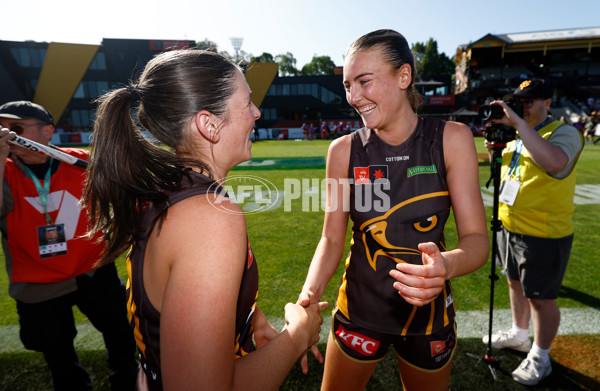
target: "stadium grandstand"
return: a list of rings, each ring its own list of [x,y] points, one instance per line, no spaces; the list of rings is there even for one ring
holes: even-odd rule
[[[564,117],[572,122],[600,108],[600,27],[593,27],[504,34],[488,34],[468,44],[457,46],[455,75],[438,75],[435,80],[417,80],[415,84],[422,96],[421,113],[465,122],[471,125],[481,125],[477,117],[478,106],[490,100],[499,98],[512,91],[526,78],[543,78],[552,82],[557,89],[553,107],[555,115]],[[57,121],[57,131],[52,142],[61,145],[87,143],[95,116],[95,98],[110,89],[128,84],[156,53],[175,48],[198,48],[194,41],[182,40],[104,39],[100,45],[23,41],[0,41],[0,104],[11,100],[30,100],[49,108]],[[342,124],[353,129],[361,126],[360,118],[346,101],[342,81],[342,67],[336,67],[333,75],[307,76],[278,76],[276,63],[254,63],[247,66],[246,77],[253,91],[253,101],[261,110],[262,116],[256,125],[266,137],[302,135],[301,127],[303,123],[327,124],[331,126]]]
[[[513,91],[524,79],[539,78],[546,79],[554,85],[556,97],[553,105],[554,115],[563,115],[569,119],[588,114],[597,109],[596,105],[600,102],[600,27],[592,27],[500,34],[488,34],[468,44],[460,45],[457,49],[454,94],[465,96],[470,109],[476,111],[478,106],[491,98],[499,98]],[[590,108],[588,102],[594,102]]]

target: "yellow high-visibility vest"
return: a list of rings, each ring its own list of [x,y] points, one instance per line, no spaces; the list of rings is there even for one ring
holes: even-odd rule
[[[574,212],[574,197],[576,174],[575,165],[567,177],[560,179],[554,178],[534,163],[527,149],[522,147],[521,154],[518,160],[518,169],[519,177],[515,179],[521,182],[514,204],[510,206],[502,202],[499,203],[499,218],[506,229],[511,232],[545,238],[559,238],[567,236],[573,233],[573,226],[572,219]],[[502,154],[501,178],[504,182],[508,177],[510,164],[519,139],[508,143]],[[546,141],[555,130],[564,124],[559,121],[552,121],[537,131]]]

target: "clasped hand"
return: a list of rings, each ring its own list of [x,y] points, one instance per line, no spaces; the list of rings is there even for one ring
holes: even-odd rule
[[[418,265],[406,263],[398,263],[395,268],[389,272],[390,276],[396,280],[393,285],[400,295],[409,303],[418,306],[422,306],[428,304],[436,298],[442,290],[446,281],[447,269],[446,261],[436,245],[431,242],[418,244],[418,248],[422,253],[422,265]]]
[[[310,323],[312,323],[313,332],[312,335],[312,340],[308,343],[308,348],[319,362],[323,363],[324,360],[316,344],[319,340],[320,327],[323,322],[323,319],[319,312],[321,312],[329,307],[329,303],[316,301],[312,304],[309,299],[306,300],[299,300],[297,304],[288,303],[285,308],[286,312],[286,326],[293,322],[293,317],[307,318],[307,315],[312,314],[313,322],[306,322],[310,329]],[[305,351],[300,358],[301,369],[304,374],[308,374],[308,359]],[[314,325],[314,319],[318,319],[318,324]],[[304,311],[299,310],[301,307]]]

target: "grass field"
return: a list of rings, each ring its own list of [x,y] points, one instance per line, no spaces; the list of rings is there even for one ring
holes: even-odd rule
[[[304,179],[308,187],[301,189],[309,194],[318,194],[308,198],[308,205],[313,207],[306,211],[306,197],[296,199],[288,203],[288,212],[283,205],[271,210],[247,215],[248,233],[260,270],[259,306],[269,318],[281,318],[286,303],[297,299],[322,228],[323,212],[312,205],[320,193],[319,182],[324,176],[324,161],[329,141],[260,141],[253,146],[253,161],[232,171],[231,176],[253,176],[269,181],[279,190],[289,189],[289,183],[299,184]],[[600,230],[600,210],[598,202],[576,205],[575,220],[575,238],[570,261],[558,301],[561,308],[600,308],[600,271],[597,267],[598,256],[596,251]],[[554,372],[549,379],[535,389],[543,390],[600,389],[600,337],[596,335],[558,337],[552,352]],[[454,361],[451,388],[455,390],[476,390],[488,387],[495,389],[524,389],[512,381],[510,373],[525,355],[512,352],[502,352],[504,359],[500,362],[499,381],[493,381],[486,365],[465,356],[466,352],[485,353],[485,347],[479,338],[460,339]],[[41,356],[32,352],[0,353],[0,390],[8,389],[38,390],[48,386],[49,376]],[[453,281],[454,295],[457,311],[489,310],[489,262],[482,269]],[[578,164],[577,185],[600,185],[600,146],[586,146]],[[378,368],[367,389],[374,390],[400,389],[393,357],[389,355]],[[320,381],[320,367],[313,361],[311,374],[307,377],[302,376],[297,367],[293,368],[281,390],[316,390]],[[97,390],[106,389],[108,373],[101,350],[82,351],[83,364],[95,373]],[[0,296],[0,326],[18,324],[14,302],[5,294]],[[500,309],[509,308],[507,284],[501,277],[495,285],[494,307]],[[341,265],[322,298],[333,303],[342,270]],[[446,226],[447,245],[451,249],[456,242],[456,230],[451,216]],[[483,189],[490,175],[490,166],[483,158],[480,163],[480,183]],[[7,273],[0,273],[0,292],[7,292]],[[478,151],[484,153],[483,138],[476,138]],[[121,275],[125,276],[123,259],[116,261]],[[85,318],[77,312],[76,317],[79,322],[85,322]],[[491,217],[491,207],[486,207],[486,213]]]

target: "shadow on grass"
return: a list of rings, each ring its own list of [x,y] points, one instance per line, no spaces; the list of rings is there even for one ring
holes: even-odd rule
[[[512,351],[504,351],[492,352],[499,361],[497,372],[498,380],[494,380],[486,363],[470,358],[467,353],[482,355],[486,353],[486,346],[478,339],[459,339],[454,358],[450,386],[450,390],[528,390],[551,391],[596,390],[600,389],[600,382],[578,372],[576,368],[568,368],[553,360],[553,373],[536,387],[525,387],[513,381],[510,374],[519,364],[526,354]],[[22,391],[29,390],[52,390],[51,377],[41,354],[33,352],[0,353],[0,390]],[[322,376],[322,366],[309,354],[309,375],[303,375],[298,364],[293,367],[280,389],[286,391],[304,391],[319,390]],[[374,391],[401,390],[401,383],[398,374],[394,355],[391,351],[377,367],[365,390]],[[110,390],[108,379],[110,374],[106,364],[104,350],[80,351],[82,365],[92,374],[95,386],[93,390]],[[325,347],[324,343],[319,345],[323,353]]]
[[[569,287],[564,285],[562,285],[560,289],[559,296],[564,298],[568,298],[581,303],[591,308],[600,309],[600,299],[596,297],[590,295],[586,293]]]
[[[450,390],[558,390],[591,390],[600,388],[600,384],[588,378],[593,383],[583,382],[582,374],[578,377],[573,376],[576,372],[552,361],[553,370],[551,375],[536,386],[532,387],[523,386],[512,379],[512,371],[517,368],[527,354],[509,350],[493,350],[494,357],[497,361],[496,373],[498,379],[494,380],[490,369],[486,363],[465,355],[469,353],[482,355],[486,353],[487,347],[478,339],[466,339],[459,342],[454,358],[450,386]]]
[[[21,391],[52,391],[53,389],[51,374],[41,353],[25,351],[25,352],[0,353],[0,390]],[[106,358],[106,352],[103,350],[80,350],[78,353],[82,366],[89,372],[94,384],[93,390],[110,390],[109,376],[111,372],[107,365]]]

